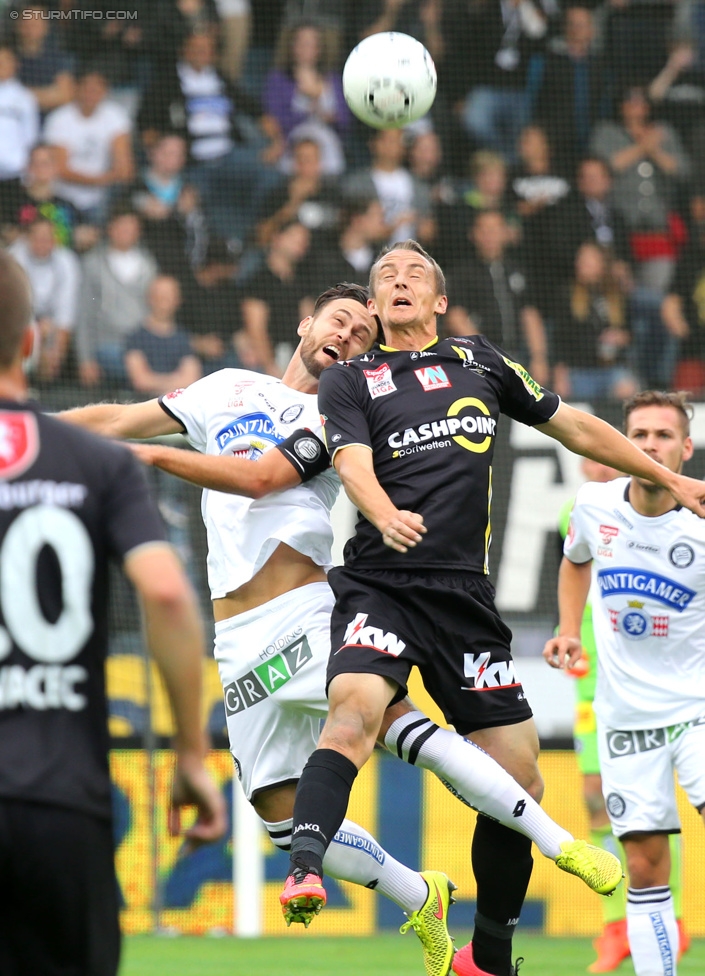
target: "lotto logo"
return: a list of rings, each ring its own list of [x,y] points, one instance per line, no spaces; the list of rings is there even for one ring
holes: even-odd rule
[[[425,392],[439,389],[448,388],[452,386],[442,366],[438,365],[433,365],[414,370],[415,375]]]
[[[380,652],[390,654],[395,657],[400,655],[406,646],[405,642],[401,641],[395,633],[386,633],[379,628],[367,626],[368,613],[358,613],[354,619],[347,626],[344,638],[344,643],[339,650],[356,645],[368,647]]]

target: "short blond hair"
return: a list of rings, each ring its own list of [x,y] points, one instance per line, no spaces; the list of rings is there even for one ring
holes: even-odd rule
[[[389,253],[399,250],[411,251],[420,255],[431,267],[434,273],[435,282],[438,295],[442,296],[446,295],[446,283],[445,276],[440,266],[430,254],[416,241],[411,238],[385,247],[379,252],[370,270],[369,279],[369,295],[374,298],[378,265]]]

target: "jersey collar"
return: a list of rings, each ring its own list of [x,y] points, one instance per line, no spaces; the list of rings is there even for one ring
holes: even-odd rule
[[[428,349],[439,342],[439,337],[437,334],[431,341],[422,347],[419,351],[424,351]],[[381,351],[388,352],[396,352],[401,350],[391,347],[385,345],[380,343],[379,347]],[[414,351],[412,350],[406,350],[409,351]]]

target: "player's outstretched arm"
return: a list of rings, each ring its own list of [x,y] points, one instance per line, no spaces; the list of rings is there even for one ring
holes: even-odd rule
[[[143,439],[163,435],[183,432],[181,425],[161,408],[157,398],[143,402],[131,404],[109,403],[95,404],[60,412],[54,416],[59,419],[107,437],[120,439],[131,438]]]
[[[426,531],[421,514],[397,509],[378,481],[374,469],[372,451],[364,446],[356,444],[336,450],[333,462],[351,501],[359,510],[381,533],[385,544],[396,551],[404,552],[420,543]]]
[[[705,517],[705,482],[680,475],[659,464],[632,443],[626,437],[605,421],[561,402],[556,413],[550,421],[536,428],[552,437],[574,452],[611,466],[622,472],[649,480],[669,490],[679,503],[701,517]]]
[[[176,727],[175,744],[177,767],[172,790],[169,826],[173,834],[180,831],[180,807],[194,804],[198,811],[197,821],[185,834],[191,847],[220,839],[228,827],[224,800],[204,766],[206,742],[201,715],[202,670],[204,651],[204,636],[195,596],[177,556],[167,544],[156,543],[139,547],[126,555],[124,570],[140,595],[148,645],[163,676],[173,713]]]
[[[301,483],[301,476],[286,457],[279,450],[269,450],[257,461],[229,456],[204,455],[196,452],[157,444],[132,444],[131,449],[143,463],[154,466],[202,488],[241,495],[251,498],[260,498],[267,494],[293,487]]]
[[[559,620],[558,634],[547,641],[543,651],[544,658],[551,667],[568,669],[574,666],[583,651],[580,637],[582,620],[590,588],[591,578],[591,561],[579,564],[574,563],[563,556],[559,572],[558,588]]]

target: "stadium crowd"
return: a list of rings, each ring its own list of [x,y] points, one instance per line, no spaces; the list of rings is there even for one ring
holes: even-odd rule
[[[705,393],[705,5],[699,0],[367,0],[79,0],[16,4],[0,3],[0,234],[32,279],[42,346],[31,380],[40,389],[79,383],[92,398],[97,387],[113,385],[146,396],[231,364],[279,375],[296,342],[296,326],[317,293],[337,279],[365,281],[374,255],[382,244],[413,236],[449,271],[449,308],[442,325],[447,335],[483,332],[527,365],[536,379],[572,399],[621,398],[649,385]],[[403,130],[371,131],[351,116],[342,94],[340,71],[346,54],[359,39],[380,30],[403,30],[425,43],[438,67],[438,95],[430,116]]]

